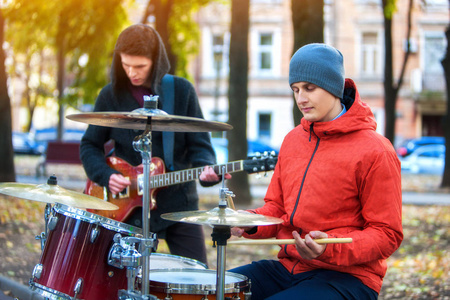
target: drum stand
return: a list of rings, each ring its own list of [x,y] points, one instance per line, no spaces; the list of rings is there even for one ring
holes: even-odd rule
[[[217,247],[217,267],[216,290],[216,300],[224,300],[225,288],[225,280],[226,258],[226,249],[227,241],[231,236],[231,226],[223,225],[213,225],[213,231],[211,235],[213,242],[213,247]],[[219,213],[218,211],[219,217],[225,214],[225,210],[228,206],[227,198],[231,198],[234,194],[226,188],[224,187],[225,169],[223,166],[222,177],[222,188],[220,188]]]
[[[52,205],[48,202],[45,207],[44,216],[44,231],[40,235],[36,236],[35,237],[36,240],[40,240],[41,246],[41,251],[43,251],[45,246],[46,241],[48,236],[48,224],[52,209]],[[48,178],[47,183],[49,185],[57,185],[57,177],[53,175]]]
[[[156,249],[158,239],[154,233],[150,238],[150,188],[149,184],[150,180],[150,173],[152,146],[152,116],[163,115],[168,115],[164,111],[157,109],[158,96],[144,96],[144,107],[133,111],[133,112],[142,113],[148,116],[147,119],[146,129],[142,135],[136,137],[132,144],[135,151],[140,152],[142,159],[144,177],[143,180],[143,199],[142,208],[143,238],[140,239],[140,253],[142,257],[142,274],[141,293],[134,291],[134,287],[130,286],[136,277],[136,273],[133,266],[127,271],[128,283],[128,291],[119,290],[119,299],[158,299],[150,294],[149,290],[150,280],[149,276],[150,266],[150,257],[152,249]]]

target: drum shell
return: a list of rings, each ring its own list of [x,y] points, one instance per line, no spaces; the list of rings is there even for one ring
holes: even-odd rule
[[[33,282],[56,294],[67,295],[71,297],[75,296],[74,288],[79,280],[82,279],[81,290],[77,295],[77,299],[93,300],[102,299],[117,299],[118,290],[127,288],[126,270],[111,266],[107,262],[110,249],[114,243],[113,238],[118,232],[123,236],[133,236],[140,233],[140,229],[81,210],[63,205],[55,204],[53,217],[57,217],[56,225],[49,232],[40,261],[42,268],[39,278],[33,277]],[[97,237],[93,238],[93,231],[98,231]]]

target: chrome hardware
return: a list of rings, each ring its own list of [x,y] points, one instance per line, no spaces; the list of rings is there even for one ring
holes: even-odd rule
[[[50,230],[54,230],[56,226],[58,221],[58,217],[53,215],[49,218],[48,225],[48,229]]]
[[[77,295],[81,293],[82,288],[83,280],[82,278],[79,278],[75,284],[74,289],[73,288],[74,293],[75,293],[73,298],[71,299],[75,300],[77,299]]]
[[[91,231],[90,238],[90,242],[93,243],[95,242],[99,235],[100,231],[98,229],[98,225],[97,223],[96,228],[95,228]]]
[[[42,274],[43,269],[43,265],[41,264],[36,264],[34,268],[33,269],[32,273],[32,277],[36,279],[40,279],[40,278]]]

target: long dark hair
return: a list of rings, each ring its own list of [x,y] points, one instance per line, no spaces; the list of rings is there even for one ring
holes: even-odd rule
[[[114,51],[113,63],[111,73],[114,88],[117,92],[123,89],[129,84],[129,79],[123,69],[120,55],[121,53],[136,56],[144,56],[150,59],[154,62],[158,56],[158,52],[160,45],[160,41],[155,30],[151,27],[143,24],[137,24],[130,26],[121,32],[117,40]],[[153,67],[151,74],[153,75],[154,71]]]

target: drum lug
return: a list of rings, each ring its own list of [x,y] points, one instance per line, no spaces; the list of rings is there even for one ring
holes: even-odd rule
[[[251,291],[247,292],[244,292],[244,299],[247,300],[251,300]]]
[[[41,264],[36,264],[34,268],[33,269],[32,273],[32,277],[36,279],[40,279],[40,278],[42,274],[43,269],[43,265]]]
[[[97,227],[95,228],[91,231],[90,240],[91,243],[94,243],[98,237],[100,232]]]
[[[48,229],[50,230],[54,230],[56,226],[58,221],[58,217],[54,216],[52,216],[49,218],[48,225]]]
[[[73,290],[75,294],[73,298],[72,299],[72,300],[76,300],[77,299],[77,295],[81,293],[83,283],[83,279],[81,278],[79,278],[76,282]]]

